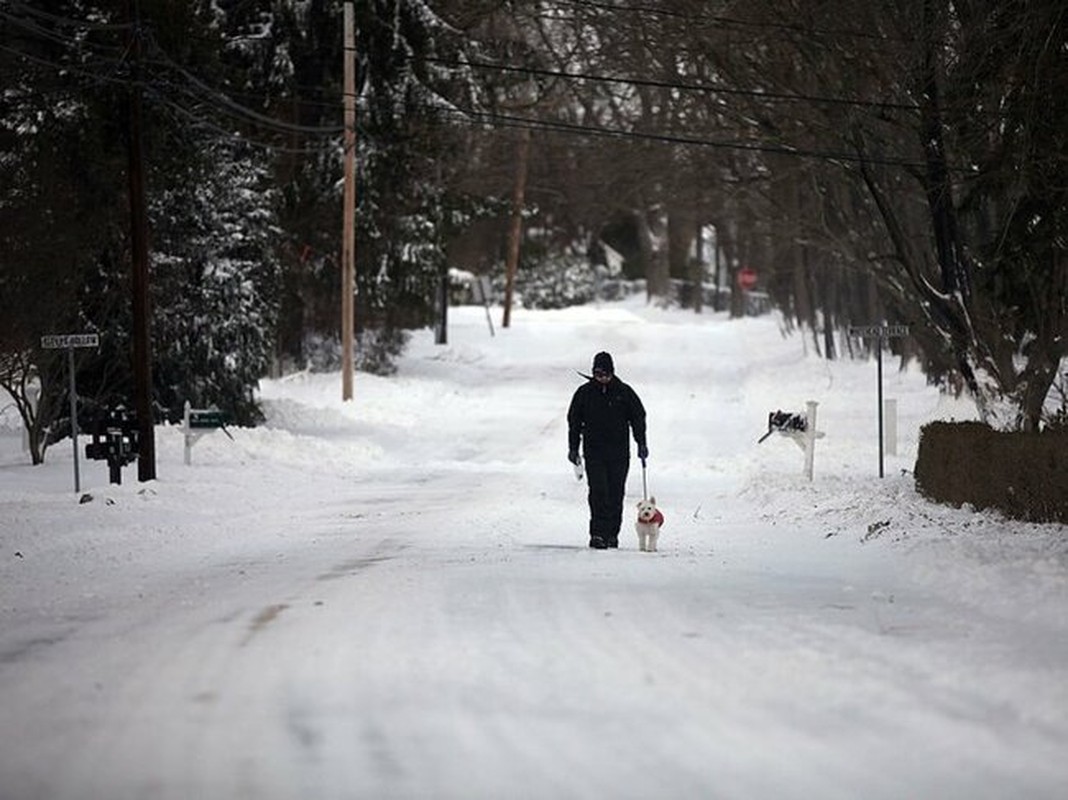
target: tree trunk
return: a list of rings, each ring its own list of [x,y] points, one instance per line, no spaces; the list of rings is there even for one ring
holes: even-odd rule
[[[669,208],[669,214],[667,224],[667,233],[669,277],[687,281],[687,286],[681,299],[683,307],[693,305],[700,311],[700,283],[694,285],[691,265],[690,250],[696,236],[696,223],[692,208],[683,204],[672,203]]]
[[[664,300],[670,299],[670,280],[666,255],[661,248],[657,247],[654,241],[654,232],[653,225],[650,221],[650,213],[643,204],[635,213],[646,279],[647,297],[650,301],[656,296]]]

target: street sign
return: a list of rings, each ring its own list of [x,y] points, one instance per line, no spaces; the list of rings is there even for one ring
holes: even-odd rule
[[[882,364],[883,339],[909,336],[909,325],[878,325],[850,326],[848,332],[849,337],[879,339],[875,348],[877,367],[877,389],[879,452],[879,477],[883,478],[885,473],[884,466],[884,414]]]
[[[740,288],[747,291],[753,289],[756,285],[758,276],[756,270],[750,267],[742,267],[738,272],[737,277],[737,281]]]
[[[851,326],[847,329],[849,337],[864,338],[891,338],[909,336],[909,325],[866,325],[864,326]]]
[[[83,348],[92,348],[99,347],[99,336],[95,333],[85,333],[81,334],[57,335],[48,335],[42,336],[41,343],[41,348],[46,349]]]
[[[66,349],[68,357],[69,389],[71,433],[73,448],[73,459],[75,491],[80,493],[80,482],[78,452],[78,440],[77,395],[75,381],[75,363],[74,348],[94,348],[99,347],[99,336],[95,333],[83,333],[64,335],[42,335],[41,344],[42,349]]]

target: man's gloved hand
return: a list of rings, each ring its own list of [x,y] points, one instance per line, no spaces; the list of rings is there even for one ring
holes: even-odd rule
[[[645,444],[641,444],[638,446],[637,453],[638,457],[643,461],[648,458],[649,452],[647,447]]]
[[[579,454],[577,450],[570,450],[567,457],[569,462],[574,465],[577,465],[579,462]]]

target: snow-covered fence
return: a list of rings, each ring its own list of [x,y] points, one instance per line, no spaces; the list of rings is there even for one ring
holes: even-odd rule
[[[804,473],[809,480],[813,480],[815,440],[826,435],[816,429],[818,402],[808,400],[806,413],[792,413],[779,410],[768,414],[768,430],[758,441],[759,445],[775,432],[794,441],[804,453]]]

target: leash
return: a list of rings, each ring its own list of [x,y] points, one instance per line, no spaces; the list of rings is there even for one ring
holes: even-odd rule
[[[647,500],[648,498],[647,482],[646,473],[646,459],[641,459],[642,467],[643,496],[643,500]]]

